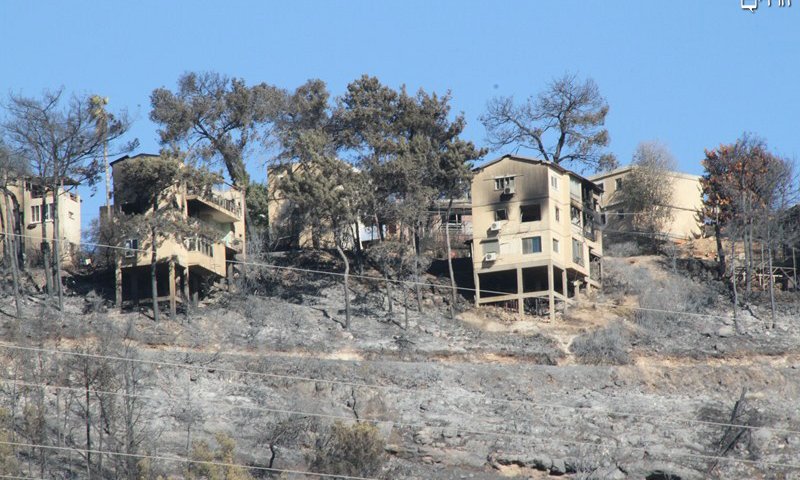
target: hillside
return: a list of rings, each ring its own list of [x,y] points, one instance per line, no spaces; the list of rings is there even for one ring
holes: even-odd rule
[[[313,461],[334,422],[375,424],[383,452],[378,473],[363,477],[433,479],[550,478],[600,479],[799,478],[800,413],[794,400],[800,395],[800,303],[795,293],[780,294],[775,329],[766,329],[769,310],[757,302],[739,314],[742,333],[737,335],[723,287],[715,285],[703,261],[682,259],[674,270],[667,259],[652,256],[606,257],[604,292],[582,299],[551,323],[533,317],[520,321],[500,310],[467,308],[453,320],[447,315],[446,295],[426,287],[423,312],[410,311],[406,327],[401,292],[395,291],[394,313],[388,314],[381,287],[365,279],[353,281],[354,315],[350,331],[343,330],[342,291],[338,277],[306,276],[288,270],[271,276],[273,283],[256,294],[218,292],[198,309],[156,324],[144,312],[112,312],[96,294],[69,293],[63,319],[38,309],[42,295],[30,294],[25,301],[31,317],[19,323],[4,315],[0,332],[4,379],[1,403],[7,411],[5,438],[12,438],[19,473],[35,478],[86,478],[86,459],[79,450],[86,448],[86,390],[89,394],[89,420],[105,419],[107,425],[90,426],[95,451],[91,476],[112,479],[125,474],[124,439],[138,442],[136,462],[146,461],[145,478],[205,478],[180,458],[248,465],[253,478],[277,476],[280,470],[315,471]],[[230,456],[214,457],[219,432],[236,441]],[[208,442],[207,457],[191,445],[200,439]],[[41,438],[56,449],[25,447]],[[124,416],[126,398],[132,416]],[[6,298],[2,310],[12,311]]]

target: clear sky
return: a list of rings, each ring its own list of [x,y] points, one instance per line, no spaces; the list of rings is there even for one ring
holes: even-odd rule
[[[221,1],[136,0],[127,2],[2,0],[0,10],[0,96],[12,92],[36,95],[46,88],[64,87],[67,91],[108,95],[111,109],[126,108],[135,120],[131,136],[140,139],[142,151],[157,151],[156,127],[148,120],[150,91],[163,85],[174,90],[177,77],[185,71],[212,70],[245,79],[249,83],[265,82],[292,89],[311,77],[325,80],[333,94],[340,95],[348,82],[367,72],[390,85],[452,93],[454,110],[464,112],[469,123],[464,136],[483,146],[486,132],[478,119],[490,97],[500,94],[523,98],[541,91],[549,80],[568,71],[594,78],[611,107],[606,123],[611,135],[610,148],[624,165],[640,141],[657,139],[669,145],[684,172],[699,173],[703,149],[735,140],[744,130],[760,134],[776,152],[795,158],[800,152],[800,1],[786,9],[762,0],[755,14],[741,9],[740,0],[711,0],[581,1],[573,0],[475,1],[413,0]],[[83,189],[83,220],[94,218],[104,193]]]

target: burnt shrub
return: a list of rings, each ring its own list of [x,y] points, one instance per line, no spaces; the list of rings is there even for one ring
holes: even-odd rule
[[[627,350],[629,343],[627,331],[621,322],[616,321],[603,328],[597,329],[580,335],[573,340],[570,349],[580,363],[594,365],[625,365],[632,362]]]
[[[359,423],[352,425],[346,425],[337,421],[331,428],[328,434],[319,439],[310,463],[311,470],[332,475],[373,477],[378,475],[382,469],[385,461],[385,443],[375,425],[364,423]]]

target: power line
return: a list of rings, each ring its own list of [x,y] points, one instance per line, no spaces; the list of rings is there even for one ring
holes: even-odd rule
[[[472,392],[464,392],[465,395],[485,401],[526,406],[537,408],[565,409],[612,416],[620,416],[651,419],[677,423],[684,423],[723,427],[739,428],[756,430],[761,429],[777,433],[800,434],[800,431],[770,427],[758,427],[748,425],[686,418],[664,415],[629,412],[607,409],[566,405],[551,402],[543,403],[526,400],[516,400],[488,397]],[[285,379],[296,381],[328,383],[377,390],[398,390],[402,392],[409,390],[400,386],[370,384],[308,377],[292,376],[233,369],[213,368],[221,372]],[[59,354],[101,359],[192,369],[207,370],[210,366],[198,366],[138,359],[132,359],[96,354],[11,345],[0,343],[0,348],[5,348],[36,351],[53,354]],[[346,417],[278,409],[262,407],[237,406],[237,408],[301,415],[326,417],[340,419],[351,419]],[[96,393],[137,397],[158,401],[156,397],[134,394],[126,394],[118,392],[106,392],[96,391]],[[27,385],[37,387],[84,391],[82,387],[64,387],[32,383]],[[434,425],[405,423],[404,426],[418,427],[449,428],[444,425]],[[467,433],[491,435],[506,435],[505,433],[472,431]],[[28,383],[10,379],[0,378],[0,381],[24,385]],[[369,420],[378,423],[391,422],[401,424],[392,420],[372,418]]]
[[[108,451],[63,446],[65,447],[32,443],[0,441],[0,445],[6,445],[18,447],[36,448],[60,451],[69,451],[88,454],[107,455],[131,458],[158,460],[173,462],[226,467],[239,467],[250,470],[255,470],[276,473],[283,473],[293,475],[308,475],[323,478],[332,478],[348,480],[380,480],[373,477],[352,476],[340,474],[332,474],[286,469],[282,469],[225,462],[198,460],[182,457],[170,457],[158,455],[150,455]]]
[[[345,273],[270,264],[257,262],[226,260],[226,263],[248,266],[255,266],[274,269],[343,277]],[[733,317],[723,315],[698,313],[630,306],[623,306],[611,303],[592,302],[593,305],[624,309],[676,314],[710,318],[716,318],[729,320]],[[381,282],[388,282],[408,286],[418,285],[430,288],[451,289],[451,285],[442,285],[411,280],[399,280],[367,275],[362,275],[350,273],[348,277]],[[513,295],[513,293],[455,286],[457,291],[478,292],[499,295]],[[124,247],[117,247],[109,245],[84,242],[83,245],[88,245],[142,252],[150,252],[150,250],[137,249]],[[26,235],[14,234],[12,235],[34,238]],[[81,243],[74,243],[80,246]]]
[[[73,447],[63,447],[32,443],[0,441],[0,445],[46,449],[60,451],[71,451],[81,453],[118,456],[133,458],[159,460],[174,462],[229,467],[238,467],[246,469],[264,471],[294,475],[309,475],[324,478],[334,478],[348,480],[380,480],[372,477],[349,476],[340,474],[333,474],[274,468],[224,462],[196,460],[183,457],[172,457],[97,450]],[[800,464],[751,460],[723,456],[672,451],[663,453],[655,452],[647,447],[617,446],[615,448],[620,448],[631,451],[639,451],[651,456],[681,457],[708,460],[714,460],[760,466],[765,466],[794,469],[800,469]],[[558,443],[596,448],[609,448],[609,444],[548,438],[547,441]]]

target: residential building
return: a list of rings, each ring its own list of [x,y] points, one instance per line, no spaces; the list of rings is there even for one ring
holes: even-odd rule
[[[56,239],[61,240],[58,247],[62,256],[62,262],[69,264],[74,260],[74,255],[81,240],[81,198],[73,191],[77,185],[66,179],[58,189],[59,209],[58,213],[59,231],[56,236],[54,229],[55,199],[53,192],[45,193],[42,180],[37,177],[26,176],[11,180],[7,188],[11,196],[4,195],[0,196],[0,208],[2,208],[4,220],[8,215],[10,209],[12,220],[10,224],[12,232],[17,236],[26,264],[38,264],[41,260],[41,245],[45,237],[52,242]]]
[[[157,246],[157,279],[159,299],[174,304],[177,300],[186,301],[197,298],[209,283],[232,276],[233,272],[232,261],[244,260],[245,246],[244,192],[221,181],[209,191],[195,191],[185,185],[176,184],[169,200],[170,207],[178,210],[180,218],[198,220],[204,233],[181,239],[173,235],[162,239]],[[151,240],[149,235],[124,240],[124,246],[132,249],[123,253],[119,261],[116,282],[118,304],[151,297]],[[133,156],[125,156],[111,162],[114,200],[113,211],[125,213],[152,214],[152,207],[125,203],[130,196],[126,192],[127,187],[118,172],[122,163],[146,162],[160,157],[152,154],[140,154]],[[105,216],[105,208],[101,208],[101,216]]]
[[[599,230],[599,203],[602,189],[591,181],[554,163],[516,155],[506,155],[474,169],[471,193],[472,203],[472,255],[476,305],[500,305],[520,312],[548,313],[553,319],[557,302],[563,302],[576,294],[576,288],[599,288],[601,278],[602,236]]]
[[[471,239],[473,230],[472,217],[472,202],[468,192],[460,198],[454,198],[450,210],[449,218],[447,214],[449,199],[442,199],[437,201],[431,216],[431,232],[440,248],[445,248],[446,232],[449,232],[452,257],[466,256],[469,254],[468,243]]]
[[[291,171],[295,171],[300,167],[300,163],[293,163],[268,167],[267,183],[269,224],[272,248],[281,250],[296,248],[300,249],[315,248],[334,248],[334,238],[332,232],[316,219],[300,215],[278,186],[281,179]],[[360,220],[352,226],[354,242],[363,247],[367,244],[381,240],[381,232],[373,222]],[[384,235],[388,234],[386,225],[382,225]]]
[[[673,191],[672,198],[668,205],[670,209],[671,217],[661,232],[676,240],[696,238],[702,234],[702,225],[698,219],[698,213],[702,208],[702,189],[699,176],[670,171],[666,173],[664,180],[670,182]],[[605,215],[608,232],[621,232],[633,231],[633,215],[625,211],[625,207],[621,204],[618,192],[624,188],[626,178],[635,167],[628,166],[610,172],[588,177],[603,189],[601,201],[601,209]]]

